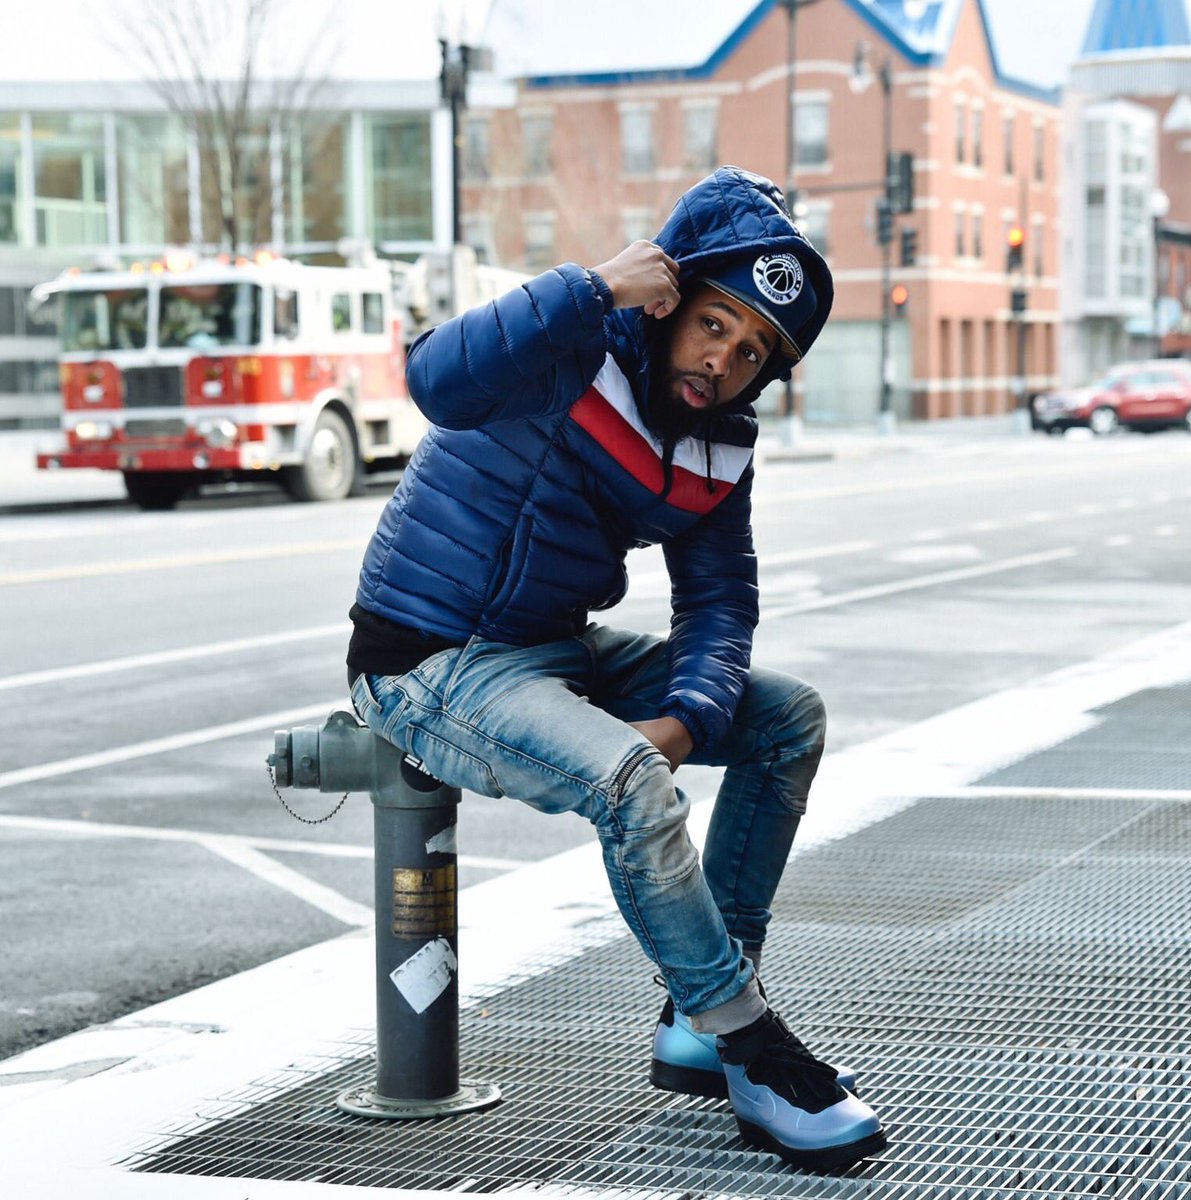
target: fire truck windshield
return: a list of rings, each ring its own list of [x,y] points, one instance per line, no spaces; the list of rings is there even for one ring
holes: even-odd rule
[[[131,349],[142,349],[146,346],[148,323],[148,292],[143,288],[68,291],[63,295],[62,348],[67,352]]]
[[[239,282],[235,283],[201,283],[162,287],[160,300],[159,346],[163,348],[187,347],[194,349],[207,349],[219,346],[250,346],[259,342],[261,322],[261,288],[255,284]]]

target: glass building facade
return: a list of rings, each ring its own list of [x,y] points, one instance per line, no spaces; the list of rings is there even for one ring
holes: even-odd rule
[[[0,110],[0,244],[67,251],[191,245],[214,249],[230,242],[233,211],[237,246],[273,245],[292,250],[330,250],[345,235],[377,242],[433,243],[434,233],[431,112],[312,114],[289,126],[263,121],[253,124],[240,140],[239,177],[233,182],[228,155],[214,147],[200,147],[176,117],[158,113],[49,113]]]

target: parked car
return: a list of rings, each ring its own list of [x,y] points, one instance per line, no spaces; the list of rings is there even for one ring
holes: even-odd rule
[[[1041,394],[1033,402],[1034,426],[1053,434],[1073,427],[1086,427],[1102,437],[1122,427],[1146,430],[1174,427],[1191,428],[1191,360],[1154,360],[1146,362],[1123,364],[1113,368],[1101,379],[1087,387],[1058,390]]]

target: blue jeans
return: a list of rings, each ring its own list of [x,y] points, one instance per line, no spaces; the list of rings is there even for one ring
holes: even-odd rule
[[[577,812],[595,825],[616,904],[648,957],[657,965],[679,1010],[710,1032],[725,1032],[697,1019],[735,1001],[760,1007],[751,964],[741,950],[761,948],[776,890],[823,750],[825,713],[817,691],[797,678],[754,668],[729,732],[718,744],[691,757],[690,762],[726,767],[704,848],[703,867],[684,827],[689,806],[664,757],[630,722],[655,718],[667,690],[667,643],[655,637],[592,625],[580,636],[526,648],[473,638],[464,646],[435,653],[404,676],[359,676],[351,692],[357,711],[374,731],[423,762],[430,773],[443,781],[490,797],[513,796],[546,813]]]

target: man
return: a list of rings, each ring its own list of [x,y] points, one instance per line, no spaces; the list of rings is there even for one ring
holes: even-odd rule
[[[652,1079],[661,1088],[730,1098],[744,1139],[811,1169],[842,1169],[886,1144],[878,1119],[842,1085],[853,1080],[815,1059],[768,1007],[756,976],[772,901],[823,747],[824,709],[814,689],[790,677],[748,667],[758,613],[757,572],[750,525],[754,398],[809,350],[830,312],[833,284],[824,260],[797,231],[774,184],[736,168],[721,168],[681,197],[656,243],[637,242],[592,271],[567,263],[423,335],[410,350],[407,373],[411,394],[434,426],[416,452],[368,547],[360,578],[348,664],[354,704],[372,729],[421,760],[434,777],[485,795],[516,797],[546,812],[577,811],[595,824],[617,906],[670,992],[655,1035]],[[611,607],[625,594],[627,550],[661,542],[672,583],[672,624],[667,641],[587,623],[589,610]],[[685,761],[726,766],[701,864],[684,826],[688,805],[671,774]]]

